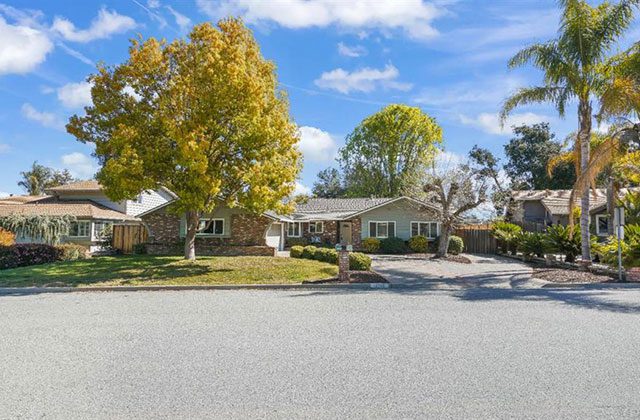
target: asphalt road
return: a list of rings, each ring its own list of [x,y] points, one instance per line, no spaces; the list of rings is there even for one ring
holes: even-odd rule
[[[470,418],[640,418],[640,290],[581,291],[480,289],[444,292],[388,289],[375,291],[230,291],[87,293],[0,296],[0,418],[396,418],[439,417]]]

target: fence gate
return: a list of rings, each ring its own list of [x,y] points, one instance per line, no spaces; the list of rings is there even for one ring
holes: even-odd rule
[[[113,248],[120,250],[123,254],[129,254],[133,252],[133,247],[138,244],[146,242],[147,238],[147,230],[145,226],[141,224],[137,225],[114,225],[112,235]]]
[[[454,234],[461,237],[463,239],[465,247],[465,252],[483,254],[493,254],[497,252],[497,242],[491,233],[490,225],[486,224],[481,225],[467,225],[459,227]]]

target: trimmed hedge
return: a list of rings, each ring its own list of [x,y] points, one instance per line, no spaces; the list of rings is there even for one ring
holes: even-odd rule
[[[448,249],[448,253],[450,253],[454,255],[457,255],[463,252],[464,248],[464,243],[462,238],[458,236],[454,235],[451,235],[449,239]]]
[[[338,262],[338,253],[335,249],[327,248],[318,248],[314,246],[308,246],[304,247],[296,246],[291,248],[290,255],[293,258],[298,258],[311,259],[336,265]],[[349,258],[350,270],[366,271],[370,269],[371,265],[371,258],[363,253],[355,252],[349,254]]]
[[[309,259],[314,259],[315,254],[318,249],[316,246],[311,245],[303,247],[303,251],[302,254],[302,258]]]
[[[359,271],[366,271],[370,270],[371,266],[371,258],[363,253],[356,252],[349,254],[349,269]]]
[[[426,253],[428,249],[429,241],[425,236],[421,235],[417,235],[410,238],[408,242],[408,245],[411,250],[418,253]]]
[[[292,246],[290,249],[290,257],[295,258],[302,258],[304,248],[303,246],[295,245],[297,246]]]
[[[288,237],[286,240],[287,244],[291,247],[296,246],[305,246],[309,243],[308,242],[307,238],[303,237]]]
[[[390,237],[382,240],[380,248],[381,252],[387,254],[399,254],[407,252],[407,247],[405,243],[401,238],[395,237]]]
[[[34,265],[50,263],[60,260],[63,254],[63,250],[55,246],[44,244],[16,244],[9,246],[0,246],[0,269],[4,269],[11,268]]]
[[[363,240],[362,243],[363,250],[368,253],[375,253],[379,251],[381,246],[381,242],[380,240],[376,238],[368,237]]]

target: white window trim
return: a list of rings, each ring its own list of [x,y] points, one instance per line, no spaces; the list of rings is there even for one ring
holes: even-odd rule
[[[110,225],[113,226],[113,221],[103,220],[92,221],[91,232],[91,236],[93,241],[99,241],[104,239],[103,237],[99,236],[96,228],[98,224],[106,225]]]
[[[224,236],[226,232],[226,226],[225,219],[223,218],[199,218],[199,223],[204,220],[209,222],[222,221],[222,234],[197,232],[195,236],[206,237],[217,237]],[[214,228],[215,230],[215,225]]]
[[[309,221],[308,232],[311,234],[320,234],[324,233],[324,222],[322,221],[314,221],[316,222],[311,221],[310,223]],[[315,231],[313,232],[311,232],[311,226],[314,225],[315,227]],[[320,230],[318,230],[318,225],[320,226]]]
[[[599,236],[607,236],[608,234],[608,232],[600,232],[599,221],[600,218],[604,218],[608,219],[609,217],[609,215],[603,214],[597,214],[595,215],[596,227],[596,235]]]
[[[293,238],[297,238],[302,236],[301,222],[287,222],[287,237]],[[291,235],[290,232],[289,226],[296,224],[298,225],[298,234],[296,235]]]
[[[389,238],[388,233],[389,235],[389,223],[393,223],[394,225],[394,233],[397,233],[397,225],[398,225],[396,221],[392,220],[385,221],[369,220],[368,223],[369,237],[374,237],[378,239],[384,239]],[[382,223],[386,223],[387,225],[387,232],[386,236],[382,236],[378,235],[379,230],[377,225]],[[372,236],[371,233],[370,223],[376,223],[376,236]]]
[[[430,239],[434,239],[438,236],[440,235],[440,223],[434,220],[427,220],[423,221],[411,221],[410,224],[410,231],[412,234],[413,230],[412,228],[414,223],[418,223],[418,235],[421,235],[420,228],[420,223],[436,223],[436,237],[431,237],[427,235],[422,235]]]
[[[68,237],[71,238],[90,238],[93,229],[92,222],[87,220],[79,220],[75,222],[72,223],[83,224],[87,224],[88,226],[86,235],[73,235],[69,234]]]

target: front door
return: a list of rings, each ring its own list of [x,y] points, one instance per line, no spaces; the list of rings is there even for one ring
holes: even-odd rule
[[[352,245],[352,222],[340,222],[340,243],[346,245]]]

